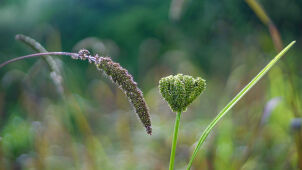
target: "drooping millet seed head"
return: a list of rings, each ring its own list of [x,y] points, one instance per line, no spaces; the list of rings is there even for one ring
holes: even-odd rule
[[[79,59],[83,60],[87,59],[90,63],[94,62],[97,68],[100,70],[116,84],[121,88],[124,93],[125,93],[138,116],[145,127],[148,134],[152,134],[151,122],[149,114],[149,110],[145,101],[143,95],[142,91],[138,88],[137,84],[133,79],[133,77],[129,74],[127,70],[120,66],[120,64],[114,62],[108,57],[99,57],[98,55],[92,56],[90,54],[88,50],[80,50],[77,56],[73,56],[73,59]]]
[[[205,80],[199,77],[195,78],[191,76],[180,74],[178,74],[174,76],[171,75],[163,78],[159,81],[159,88],[160,92],[165,100],[167,101],[173,112],[181,112],[186,111],[187,107],[205,90],[206,86]]]
[[[113,62],[110,58],[106,57],[99,60],[97,67],[101,70],[115,83],[122,89],[129,99],[139,117],[144,125],[146,129],[148,134],[152,133],[150,116],[149,115],[149,111],[146,104],[141,91],[138,87],[136,82],[134,82],[133,77],[129,74],[127,70],[123,68],[117,63]]]

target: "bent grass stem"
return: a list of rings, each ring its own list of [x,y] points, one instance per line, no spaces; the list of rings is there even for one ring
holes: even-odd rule
[[[37,53],[24,56],[17,57],[7,61],[1,64],[0,63],[0,68],[1,68],[10,63],[21,60],[28,58],[31,58],[40,56],[55,55],[73,56],[79,55],[77,53],[61,52],[47,52],[45,53]]]

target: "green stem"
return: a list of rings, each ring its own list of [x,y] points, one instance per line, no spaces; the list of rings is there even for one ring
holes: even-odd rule
[[[177,141],[178,133],[179,126],[181,114],[181,112],[177,112],[175,123],[174,130],[172,145],[171,153],[170,157],[170,161],[169,170],[173,170],[174,166],[175,154]]]
[[[191,168],[192,164],[193,161],[196,156],[198,151],[213,128],[218,122],[234,105],[251,89],[270,69],[295,43],[295,41],[293,41],[286,47],[276,56],[252,79],[250,83],[249,83],[232,99],[220,112],[208,126],[204,131],[200,138],[199,139],[198,143],[194,151],[188,164],[187,169],[188,170]]]

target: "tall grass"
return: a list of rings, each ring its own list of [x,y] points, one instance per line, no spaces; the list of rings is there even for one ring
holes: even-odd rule
[[[218,114],[214,119],[207,127],[199,139],[192,155],[188,164],[187,169],[188,170],[190,169],[195,158],[200,148],[205,141],[209,134],[217,123],[221,120],[223,116],[225,116],[228,112],[244,95],[261,79],[277,62],[295,43],[295,41],[293,41],[278,54],[261,70],[245,87],[228,103]]]

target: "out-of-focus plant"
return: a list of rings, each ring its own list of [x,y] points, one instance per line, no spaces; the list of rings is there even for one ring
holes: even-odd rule
[[[277,51],[281,51],[282,49],[283,44],[281,38],[280,34],[278,30],[273,22],[270,18],[266,13],[260,4],[255,0],[246,0],[246,3],[250,6],[261,21],[261,22],[267,26],[269,30],[275,47]]]
[[[263,24],[268,27],[274,46],[277,52],[281,51],[283,47],[283,43],[282,38],[277,27],[275,25],[273,21],[265,10],[257,0],[245,0],[246,2],[256,15]],[[299,94],[297,86],[298,82],[295,78],[294,75],[294,71],[293,67],[291,67],[287,66],[290,64],[287,59],[286,61],[285,74],[282,73],[277,76],[283,77],[284,76],[288,77],[288,82],[286,82],[290,88],[286,88],[285,94],[286,92],[290,97],[285,98],[285,103],[286,101],[291,108],[292,112],[292,114],[296,117],[301,117],[301,110],[299,105],[301,100],[301,97],[297,94]],[[298,154],[298,158],[299,162],[302,162],[302,158],[301,154]],[[302,135],[298,141],[302,141]],[[274,82],[271,82],[272,85],[274,85]],[[302,169],[302,165],[299,165],[301,168]],[[298,144],[302,146],[302,143]],[[270,73],[273,74],[273,72]]]
[[[301,139],[302,135],[301,130],[302,130],[301,126],[302,128],[302,118],[296,118],[292,120],[291,125],[291,129],[292,129],[295,141],[296,144],[298,157],[302,157],[302,147],[301,143],[302,143]],[[300,161],[298,161],[298,166],[301,170],[302,168],[302,162]]]
[[[30,124],[21,118],[16,116],[12,115],[10,120],[7,124],[3,130],[1,135],[3,135],[2,139],[1,140],[4,154],[9,157],[15,159],[22,153],[29,150],[33,147],[33,143],[32,138],[33,140],[33,134],[31,130]]]
[[[58,93],[59,93],[62,97],[64,92],[63,83],[63,79],[61,74],[60,69],[58,65],[52,56],[48,55],[42,57],[48,66],[50,70],[50,76],[53,82],[54,83]],[[15,38],[30,47],[37,52],[42,53],[48,52],[41,44],[32,38],[28,36],[22,34],[18,34]]]

